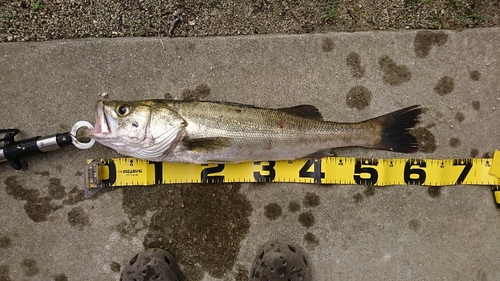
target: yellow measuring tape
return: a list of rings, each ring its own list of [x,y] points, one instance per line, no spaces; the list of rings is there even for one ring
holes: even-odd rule
[[[302,183],[388,186],[386,185],[419,185],[434,186],[457,185],[491,185],[498,206],[500,207],[500,151],[495,151],[494,158],[460,159],[372,159],[341,157],[330,157],[318,159],[304,159],[285,161],[268,161],[231,164],[206,164],[208,165],[158,162],[130,158],[88,159],[85,173],[86,197],[92,195],[92,191],[104,187],[185,183],[220,183],[253,182]]]

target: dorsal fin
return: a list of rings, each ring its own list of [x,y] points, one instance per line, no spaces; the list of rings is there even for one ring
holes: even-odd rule
[[[296,116],[315,120],[319,121],[323,121],[323,117],[319,111],[315,106],[311,105],[300,105],[296,106],[283,108],[276,109]]]

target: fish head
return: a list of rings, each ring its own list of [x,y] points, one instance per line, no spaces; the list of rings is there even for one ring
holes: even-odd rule
[[[94,128],[89,131],[88,135],[100,143],[111,148],[115,149],[118,153],[144,159],[157,159],[170,150],[178,142],[179,142],[184,134],[184,129],[187,124],[185,120],[173,110],[154,101],[99,101],[96,106],[96,122]]]

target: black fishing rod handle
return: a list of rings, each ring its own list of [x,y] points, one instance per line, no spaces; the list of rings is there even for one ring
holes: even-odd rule
[[[21,169],[22,165],[20,161],[23,157],[30,155],[48,152],[61,148],[72,143],[72,138],[70,132],[44,137],[39,136],[19,141],[14,141],[13,136],[8,139],[4,139],[5,143],[3,147],[0,151],[0,162],[5,161],[9,161],[12,167],[17,170]]]

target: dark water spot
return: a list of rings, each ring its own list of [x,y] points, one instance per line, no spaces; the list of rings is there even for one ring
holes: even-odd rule
[[[422,58],[426,57],[430,52],[432,45],[436,45],[441,46],[447,42],[448,36],[446,33],[442,32],[422,31],[418,31],[414,39],[414,50],[417,57]]]
[[[304,236],[304,241],[305,239],[306,243],[313,245],[319,245],[319,239],[313,233],[309,232],[307,232]]]
[[[491,158],[491,153],[489,152],[485,152],[482,156],[482,158]]]
[[[188,50],[192,51],[195,50],[196,46],[196,44],[191,42],[187,45]]]
[[[361,60],[359,55],[355,52],[351,52],[347,57],[346,61],[351,71],[351,73],[354,78],[361,78],[364,76],[365,72],[365,68],[361,66]]]
[[[363,201],[364,198],[362,194],[360,193],[356,193],[353,197],[355,203],[359,203]]]
[[[474,101],[470,104],[472,104],[472,108],[475,110],[479,110],[481,107],[480,102],[478,101]]]
[[[365,197],[370,197],[374,195],[375,193],[375,187],[372,185],[369,185],[365,186],[365,189],[363,193]]]
[[[120,272],[121,270],[121,266],[118,262],[112,261],[110,265],[110,269],[114,272]]]
[[[350,90],[346,97],[346,101],[347,105],[351,108],[355,108],[359,110],[361,110],[365,108],[370,105],[371,99],[371,93],[366,87],[362,86],[355,86]]]
[[[332,39],[328,38],[325,38],[322,43],[322,51],[325,52],[331,52],[334,48],[335,45]]]
[[[430,186],[427,191],[428,195],[432,198],[436,198],[440,196],[441,194],[441,186]]]
[[[6,193],[10,195],[15,199],[20,201],[22,200],[26,200],[24,207],[27,216],[35,222],[40,222],[47,221],[52,213],[62,207],[62,206],[51,201],[55,199],[64,199],[62,203],[66,205],[70,204],[74,204],[83,200],[83,195],[82,190],[75,187],[68,195],[65,191],[65,187],[61,185],[61,180],[57,178],[48,178],[49,183],[45,187],[49,194],[50,195],[42,196],[39,190],[24,188],[18,181],[16,176],[12,176],[5,179]]]
[[[60,165],[56,165],[55,167],[58,172],[61,172],[62,170],[62,166]]]
[[[173,96],[169,93],[165,93],[164,95],[164,99],[167,100],[172,100],[173,98]]]
[[[68,281],[68,277],[64,274],[60,273],[62,274],[58,274],[54,276],[52,277],[54,277],[54,281]]]
[[[68,221],[71,226],[74,227],[78,228],[79,230],[83,230],[84,227],[90,225],[89,217],[87,213],[80,207],[75,207],[73,208],[68,213]]]
[[[479,81],[480,79],[480,72],[476,70],[477,71],[472,71],[468,74],[470,74],[470,78],[475,81]]]
[[[457,112],[455,116],[455,120],[459,122],[463,122],[465,119],[465,115],[461,112]]]
[[[83,172],[79,170],[77,170],[76,172],[75,170],[74,176],[79,177],[81,177],[83,174]]]
[[[427,153],[431,153],[435,151],[437,149],[436,142],[434,135],[426,128],[419,127],[411,130],[411,133],[417,138],[418,144],[418,150],[421,152]]]
[[[67,193],[67,195],[66,199],[63,200],[63,204],[66,205],[73,205],[78,203],[84,200],[84,195],[82,189],[79,188],[75,186]],[[96,197],[96,195],[97,195],[103,191],[106,192],[107,187],[106,189],[100,190],[98,194],[92,196],[91,199]]]
[[[278,218],[282,215],[282,209],[280,205],[276,203],[269,203],[264,206],[264,214],[268,219],[273,220],[277,219]]]
[[[210,94],[210,88],[205,84],[200,84],[193,90],[187,89],[183,90],[182,94],[182,99],[185,100],[190,101],[197,100],[201,100],[209,96]]]
[[[34,174],[35,174],[43,176],[50,176],[50,172],[48,171],[36,172],[35,170]]]
[[[387,56],[382,56],[384,57],[380,57],[378,62],[381,70],[384,72],[383,82],[388,84],[392,86],[400,85],[405,82],[411,81],[411,73],[407,66],[402,65],[398,65],[391,59]]]
[[[249,270],[244,266],[240,264],[237,264],[236,268],[235,281],[248,281],[249,279]]]
[[[296,201],[293,201],[289,202],[288,208],[289,212],[294,213],[300,211],[301,207],[300,203],[299,203]]]
[[[409,224],[409,228],[414,231],[418,231],[420,229],[421,223],[419,220],[415,219],[411,219],[408,224]]]
[[[21,263],[20,265],[23,272],[25,276],[31,277],[37,275],[39,272],[39,268],[38,268],[36,260],[32,259],[24,259]]]
[[[478,149],[472,148],[470,154],[471,158],[473,158],[477,157],[479,153]]]
[[[61,180],[57,178],[50,178],[49,180],[48,191],[50,195],[53,199],[62,199],[66,196],[65,187],[61,185]]]
[[[311,192],[307,192],[303,200],[303,205],[306,207],[315,207],[319,205],[320,203],[320,197],[316,194]]]
[[[307,228],[308,228],[314,225],[315,223],[315,218],[312,212],[308,211],[309,212],[304,212],[299,215],[298,220],[301,224],[303,226]]]
[[[11,246],[12,245],[12,241],[10,237],[2,235],[0,235],[0,248],[7,248]]]
[[[450,93],[454,90],[454,83],[452,78],[448,76],[442,76],[434,88],[434,91],[440,95],[443,96]]]
[[[459,146],[461,142],[460,139],[456,138],[450,138],[449,141],[449,146],[453,148],[455,148]]]
[[[178,258],[179,263],[183,264],[183,270],[187,280],[202,280],[205,271],[214,278],[221,278],[233,268],[240,249],[241,241],[247,236],[250,226],[249,217],[253,211],[247,197],[240,193],[241,184],[188,184],[184,185],[156,186],[145,188],[136,187],[123,189],[123,198],[122,205],[127,214],[140,214],[152,209],[156,212],[151,219],[148,231],[143,242],[145,248],[161,248],[168,251]],[[126,206],[130,202],[135,202],[130,206]],[[136,210],[143,206],[143,210]]]
[[[10,271],[9,266],[5,265],[0,265],[0,280],[5,281],[10,281],[13,279],[10,279]]]

